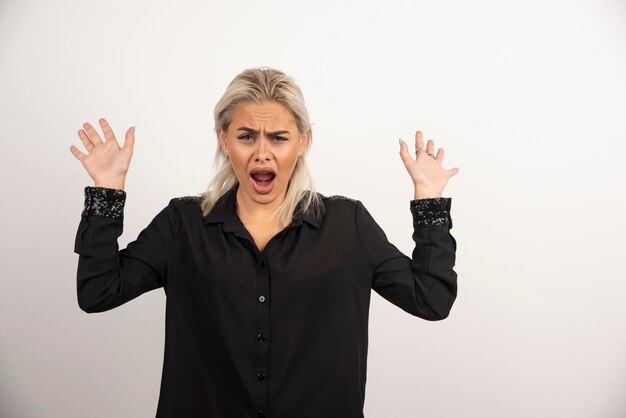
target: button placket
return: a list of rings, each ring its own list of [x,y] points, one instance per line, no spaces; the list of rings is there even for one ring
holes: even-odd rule
[[[269,323],[269,270],[267,261],[264,254],[259,252],[258,275],[256,290],[256,330],[255,358],[254,371],[255,375],[254,384],[254,402],[258,416],[266,416],[268,407],[268,401],[269,397],[268,388],[269,371],[267,367],[269,355],[269,344],[265,341],[268,337]]]

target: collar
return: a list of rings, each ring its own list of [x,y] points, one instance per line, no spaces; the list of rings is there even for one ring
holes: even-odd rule
[[[223,223],[223,227],[224,231],[237,231],[244,227],[236,212],[235,206],[238,183],[222,196],[218,200],[212,210],[204,218],[203,224],[207,225],[217,223]],[[316,218],[313,213],[298,213],[293,216],[291,224],[286,228],[298,226],[305,222],[318,230],[320,227],[320,219]]]

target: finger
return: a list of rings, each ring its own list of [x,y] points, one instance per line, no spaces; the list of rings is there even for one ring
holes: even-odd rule
[[[400,156],[404,164],[407,169],[410,167],[411,163],[415,161],[411,156],[409,151],[408,149],[408,145],[403,141],[402,140],[400,151]]]
[[[423,139],[423,135],[421,131],[417,130],[415,136],[415,146],[416,150],[418,149],[422,149],[424,148]]]
[[[450,177],[451,177],[455,175],[460,171],[458,167],[454,167],[454,168],[447,170],[450,175]]]
[[[132,153],[134,148],[135,138],[135,128],[134,126],[130,128],[127,131],[125,136],[124,149],[130,151],[131,155]]]
[[[103,131],[105,138],[107,142],[114,142],[119,148],[119,144],[118,144],[112,129],[109,124],[104,118],[100,118],[99,121],[101,127]]]
[[[96,131],[90,123],[87,122],[83,124],[83,127],[91,143],[95,146],[104,142],[102,140]]]
[[[70,151],[78,160],[82,162],[86,155],[81,152],[78,148],[73,145],[70,146]]]
[[[444,162],[443,161],[444,156],[444,152],[443,148],[439,148],[439,149],[435,157],[436,160],[440,163]]]
[[[433,154],[434,152],[434,141],[433,139],[429,139],[427,143],[426,150],[427,154]]]
[[[78,130],[78,135],[86,149],[89,153],[94,147],[94,144],[92,143],[83,129]]]

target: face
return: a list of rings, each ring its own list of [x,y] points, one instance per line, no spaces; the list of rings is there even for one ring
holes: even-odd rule
[[[273,210],[282,203],[292,174],[299,156],[303,154],[308,136],[298,131],[295,119],[281,104],[275,102],[245,103],[238,105],[234,112],[232,120],[226,132],[220,129],[218,133],[221,148],[228,156],[239,182],[239,189],[237,193],[237,200],[245,199],[247,203],[270,205]]]

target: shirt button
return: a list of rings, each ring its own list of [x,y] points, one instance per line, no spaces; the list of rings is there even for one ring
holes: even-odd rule
[[[258,380],[262,380],[265,379],[266,375],[264,372],[259,372],[257,375]]]
[[[267,416],[266,415],[264,411],[262,410],[258,410],[257,415],[259,418],[263,418]]]
[[[257,336],[258,341],[262,342],[263,341],[267,338],[266,337],[264,334],[260,333]]]
[[[259,300],[262,304],[265,300],[265,296],[260,296],[259,299]]]
[[[262,260],[261,263],[262,268],[265,268],[266,266],[266,261],[264,260]]]

